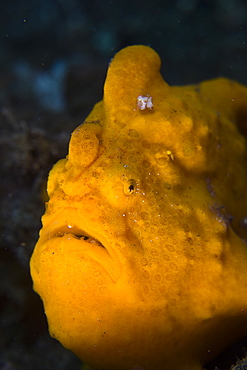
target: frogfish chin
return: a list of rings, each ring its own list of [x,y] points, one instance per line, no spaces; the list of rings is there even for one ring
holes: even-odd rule
[[[55,164],[49,175],[48,184],[49,200],[42,221],[43,226],[30,263],[34,289],[42,299],[49,326],[50,334],[95,370],[200,370],[206,363],[247,332],[247,156],[245,135],[247,127],[247,87],[229,79],[220,78],[188,86],[169,86],[160,75],[160,57],[148,46],[135,45],[125,48],[115,55],[109,66],[105,83],[103,100],[97,103],[85,121],[72,132],[67,157]]]

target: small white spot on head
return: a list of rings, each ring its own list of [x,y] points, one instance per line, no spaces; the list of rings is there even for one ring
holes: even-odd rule
[[[137,98],[137,108],[140,110],[150,109],[151,111],[153,108],[153,106],[152,97],[148,95],[139,95]]]
[[[245,227],[247,224],[247,217],[243,218],[243,221],[242,222]]]

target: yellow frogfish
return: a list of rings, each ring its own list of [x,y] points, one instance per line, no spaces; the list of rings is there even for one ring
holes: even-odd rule
[[[135,45],[121,50],[110,63],[105,83],[103,100],[97,103],[85,121],[72,132],[67,157],[55,164],[49,175],[48,184],[49,201],[42,220],[43,226],[31,259],[31,272],[35,291],[42,297],[51,335],[94,369],[105,370],[198,370],[229,345],[247,332],[247,153],[244,133],[247,126],[247,87],[223,77],[187,87],[169,86],[160,75],[160,57],[148,46]]]

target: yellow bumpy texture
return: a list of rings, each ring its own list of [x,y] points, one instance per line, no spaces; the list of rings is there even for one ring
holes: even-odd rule
[[[160,76],[160,58],[151,48],[144,46],[130,46],[119,52],[110,63],[104,88],[104,99],[96,105],[87,119],[72,134],[67,157],[56,164],[49,174],[48,187],[49,198],[40,235],[31,259],[31,272],[35,290],[42,298],[49,325],[49,333],[94,369],[107,370],[199,370],[208,361],[247,331],[247,173],[245,132],[247,125],[247,87],[223,78],[204,82],[194,86],[170,87]]]

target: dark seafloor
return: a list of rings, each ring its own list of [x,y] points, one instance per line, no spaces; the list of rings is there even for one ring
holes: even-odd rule
[[[162,73],[169,84],[189,84],[213,77],[224,76],[235,79],[247,85],[247,0],[159,0],[145,1],[122,0],[116,1],[92,0],[88,1],[70,0],[0,0],[0,146],[1,165],[0,184],[1,203],[0,214],[1,219],[0,268],[0,370],[51,370],[80,370],[80,361],[55,340],[49,337],[46,320],[40,298],[32,291],[32,284],[29,273],[29,259],[37,239],[41,225],[40,218],[44,211],[45,188],[48,172],[56,161],[66,155],[68,142],[73,129],[84,120],[94,104],[102,98],[102,88],[108,64],[114,53],[125,46],[138,43],[152,46],[159,54],[163,60]],[[247,337],[242,339],[214,361],[204,367],[208,370],[247,369],[247,360],[242,360],[247,354]]]

